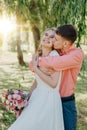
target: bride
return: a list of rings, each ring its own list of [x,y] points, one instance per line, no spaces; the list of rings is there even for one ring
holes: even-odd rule
[[[39,68],[37,65],[38,59],[36,55],[33,59],[33,63],[35,75],[35,79],[37,83],[37,87],[33,90],[32,94],[29,100],[28,106],[25,108],[21,114],[17,119],[10,127],[8,130],[64,130],[63,117],[62,109],[61,100],[59,92],[59,88],[61,80],[61,76],[62,72],[53,72],[48,75],[45,73],[45,69],[47,68]],[[55,38],[54,39],[55,31],[54,29],[49,29],[45,31],[41,39],[41,55],[44,56],[48,56],[46,55],[53,56],[58,55],[57,51],[52,49],[54,48],[53,47],[52,42],[54,42]]]

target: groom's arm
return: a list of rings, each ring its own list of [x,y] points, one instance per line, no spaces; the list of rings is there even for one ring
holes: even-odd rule
[[[62,70],[64,70],[77,67],[80,66],[81,67],[84,56],[83,52],[79,49],[75,50],[70,53],[59,57],[60,56],[56,56],[44,57],[40,57],[39,60],[39,64],[38,62],[39,66],[44,67],[49,67],[57,71]]]
[[[55,72],[54,71],[52,68],[48,68],[46,67],[47,68],[41,67],[40,66],[40,70],[42,70],[45,74],[50,75]],[[29,64],[29,68],[33,73],[34,71],[34,67],[32,61],[31,60]]]

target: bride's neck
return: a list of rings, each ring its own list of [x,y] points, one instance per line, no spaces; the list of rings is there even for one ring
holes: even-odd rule
[[[42,56],[48,56],[49,54],[52,50],[51,48],[42,48]]]

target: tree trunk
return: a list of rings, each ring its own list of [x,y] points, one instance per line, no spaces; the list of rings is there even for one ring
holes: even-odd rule
[[[20,30],[21,30],[20,27],[18,27],[17,32],[18,36],[17,37],[17,53],[18,61],[20,65],[25,65],[25,63],[23,57],[23,53],[22,52],[20,42],[21,44],[21,38],[20,33],[21,35]]]
[[[32,24],[31,23],[32,28],[31,26],[32,30],[35,43],[35,53],[37,51],[39,46],[40,40],[40,32],[36,25]]]

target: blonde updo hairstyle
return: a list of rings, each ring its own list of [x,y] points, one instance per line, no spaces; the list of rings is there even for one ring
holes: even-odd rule
[[[49,28],[47,29],[43,32],[41,36],[40,42],[41,44],[41,42],[42,38],[47,31],[51,30],[55,32],[56,32],[56,29],[54,28]],[[38,47],[38,52],[39,56],[42,56],[42,45],[40,44],[39,49]],[[54,49],[53,47],[52,50]]]

